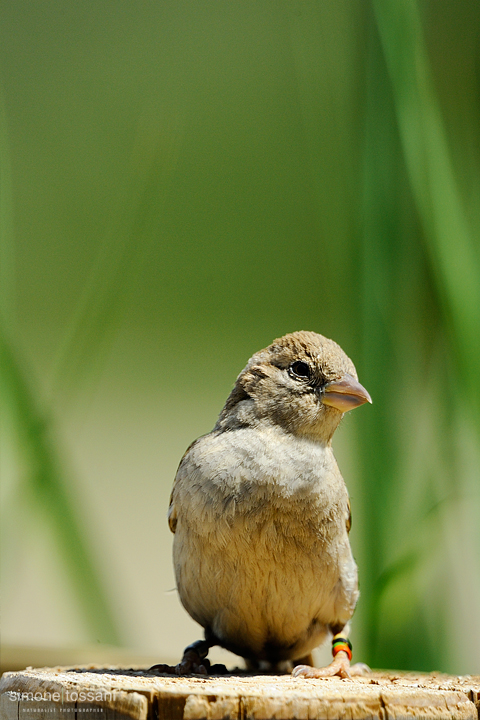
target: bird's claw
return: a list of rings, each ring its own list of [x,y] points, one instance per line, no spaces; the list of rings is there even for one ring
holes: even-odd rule
[[[149,668],[149,673],[159,675],[164,674],[177,675],[181,676],[191,674],[197,674],[208,675],[211,669],[209,660],[205,658],[202,659],[198,654],[193,651],[188,651],[183,657],[181,662],[174,666],[166,664],[157,664]],[[217,670],[216,674],[222,674],[218,671],[217,666],[213,667]]]
[[[184,653],[182,660],[175,666],[174,671],[176,675],[187,675],[193,673],[197,674],[208,675],[210,670],[210,662],[206,657],[202,657],[196,650],[191,649],[187,649]]]
[[[228,673],[226,666],[222,664],[215,664],[211,665],[210,661],[203,655],[206,649],[201,646],[196,646],[200,648],[200,653],[194,648],[190,647],[185,650],[181,662],[175,666],[171,666],[166,664],[158,664],[151,667],[148,672],[157,675],[165,674],[183,676],[191,674],[210,675],[224,675]]]
[[[349,668],[339,667],[333,667],[333,662],[332,664],[323,668],[317,668],[305,665],[298,665],[293,669],[292,674],[294,677],[313,678],[320,678],[338,676],[347,678],[351,678],[351,676]]]
[[[160,663],[154,665],[149,668],[148,673],[159,675],[164,674],[174,674],[176,668],[167,664]]]
[[[350,671],[353,676],[363,676],[371,674],[372,672],[371,668],[365,663],[360,662],[350,666]]]
[[[320,678],[338,676],[342,678],[347,678],[352,679],[353,676],[365,675],[371,672],[369,667],[363,663],[357,663],[351,666],[350,661],[346,653],[339,652],[328,666],[321,668],[317,668],[306,665],[298,665],[293,669],[292,674],[294,677],[315,678]]]

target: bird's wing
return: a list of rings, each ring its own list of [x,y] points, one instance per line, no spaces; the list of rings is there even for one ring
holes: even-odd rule
[[[348,515],[346,521],[346,525],[347,533],[349,533],[351,528],[352,522],[352,518],[350,501],[348,498],[347,503],[348,511]]]
[[[197,440],[191,443],[185,452],[179,464],[179,468],[177,469],[177,473],[175,477],[170,497],[169,503],[169,507],[167,515],[168,523],[170,529],[172,533],[175,533],[178,519],[178,510],[177,506],[175,502],[175,493],[176,483],[178,476],[178,472],[185,458],[194,445],[196,444]]]
[[[176,528],[177,524],[177,511],[176,507],[174,503],[174,486],[171,493],[170,498],[169,504],[168,515],[167,515],[169,527],[172,533],[175,533]]]

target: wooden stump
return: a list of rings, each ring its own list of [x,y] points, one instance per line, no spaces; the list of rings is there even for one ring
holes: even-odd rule
[[[129,669],[91,666],[82,668],[45,668],[6,673],[0,682],[0,720],[142,720],[330,720],[374,718],[380,720],[407,718],[477,720],[480,716],[480,676],[453,677],[437,673],[428,675],[408,673],[375,672],[371,675],[351,680],[338,678],[306,679],[283,676],[251,675],[243,674],[209,677],[151,676],[143,668]]]

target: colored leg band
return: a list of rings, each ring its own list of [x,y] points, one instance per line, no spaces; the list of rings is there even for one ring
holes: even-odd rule
[[[345,652],[348,656],[350,661],[352,658],[352,645],[348,638],[336,637],[332,643],[332,654],[334,658],[337,653],[341,651]]]

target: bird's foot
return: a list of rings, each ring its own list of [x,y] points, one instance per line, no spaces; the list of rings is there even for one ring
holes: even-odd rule
[[[313,678],[317,678],[339,676],[343,678],[351,678],[354,676],[365,675],[372,671],[363,663],[357,663],[350,666],[350,658],[346,652],[341,651],[337,653],[333,661],[328,666],[321,668],[317,668],[306,665],[298,665],[292,670],[292,675],[296,677]]]
[[[193,643],[185,648],[181,662],[174,666],[170,666],[161,664],[150,667],[150,672],[174,674],[177,675],[199,674],[208,675],[210,670],[210,663],[207,657],[210,645],[206,640],[200,640]]]
[[[156,664],[152,666],[148,669],[148,673],[157,675],[168,674],[175,674],[175,667],[167,664],[161,663],[160,664]]]
[[[206,656],[211,645],[206,640],[200,640],[188,646],[184,651],[181,662],[175,666],[171,666],[164,664],[155,665],[150,668],[149,672],[157,674],[171,674],[183,676],[190,674],[200,674],[205,675],[214,674],[219,675],[228,673],[227,669],[224,665],[218,664],[212,665]]]
[[[215,664],[211,665],[209,660],[205,658],[203,660],[200,658],[189,658],[189,662],[193,660],[189,666],[191,670],[185,669],[186,663],[184,666],[185,656],[181,662],[175,666],[173,666],[166,664],[157,664],[149,668],[148,672],[152,674],[159,675],[167,674],[170,675],[186,675],[192,673],[211,675],[225,675],[229,672],[227,668],[224,664]]]
[[[209,660],[206,658],[202,658],[197,652],[190,650],[186,650],[183,655],[181,662],[174,666],[162,663],[151,666],[148,672],[153,674],[160,675],[164,674],[177,675],[199,674],[208,675],[211,669]]]
[[[181,661],[175,668],[175,673],[178,675],[185,675],[193,673],[199,674],[208,675],[210,670],[210,662],[203,653],[198,651],[190,647],[185,650]]]

